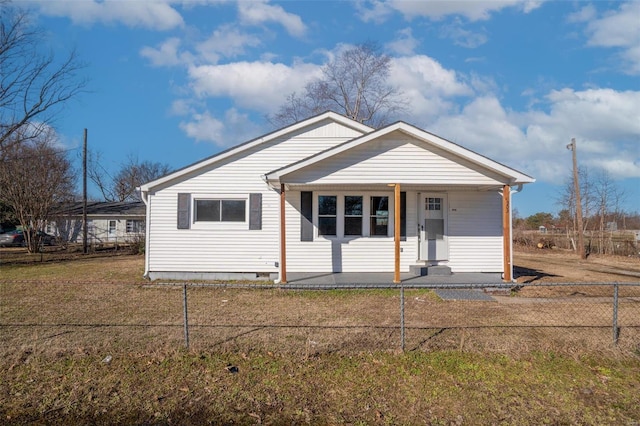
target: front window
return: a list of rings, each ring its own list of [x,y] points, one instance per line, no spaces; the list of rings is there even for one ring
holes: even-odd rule
[[[214,199],[201,199],[199,200],[195,200],[195,222],[246,222],[246,200]]]
[[[336,236],[337,228],[337,196],[321,196],[318,197],[318,229],[319,235]]]
[[[144,231],[144,222],[141,220],[129,220],[129,218],[126,222],[126,232],[129,233],[143,233]]]
[[[370,221],[370,232],[372,236],[388,236],[388,231],[389,205],[388,201],[389,197],[385,196],[371,196]]]
[[[345,196],[344,217],[344,236],[362,236],[363,196]]]

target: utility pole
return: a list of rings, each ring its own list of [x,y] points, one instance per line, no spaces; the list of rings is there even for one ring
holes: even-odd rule
[[[87,235],[87,130],[85,127],[84,131],[83,144],[83,217],[82,221],[83,237],[83,253],[86,254],[88,253]]]
[[[584,246],[583,224],[582,211],[581,199],[578,168],[577,161],[577,150],[575,138],[571,138],[571,143],[566,148],[572,151],[573,165],[573,173],[574,189],[576,200],[576,216],[578,236],[578,249],[581,259],[586,259],[586,254]]]

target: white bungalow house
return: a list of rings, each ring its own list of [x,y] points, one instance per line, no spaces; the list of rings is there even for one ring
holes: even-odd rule
[[[377,130],[332,112],[326,112],[234,147],[140,187],[141,195],[147,206],[146,251],[145,275],[150,279],[271,278],[287,283],[287,272],[393,272],[397,283],[401,272],[424,274],[429,266],[437,265],[453,272],[486,272],[503,273],[504,280],[511,281],[511,188],[535,181],[527,175],[404,122],[397,122]]]
[[[145,204],[139,200],[134,202],[89,202],[86,209],[87,217],[87,235],[89,244],[122,243],[128,243],[138,241],[144,236],[145,228]],[[46,232],[51,234],[65,241],[75,243],[81,243],[83,238],[82,226],[83,222],[83,203],[77,202],[70,205],[62,206],[58,212],[53,215],[53,219],[47,223]]]

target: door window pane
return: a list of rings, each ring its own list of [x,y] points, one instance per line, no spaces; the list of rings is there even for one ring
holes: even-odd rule
[[[362,222],[363,200],[363,196],[345,196],[345,223],[344,236],[362,236]]]
[[[426,199],[426,210],[434,211],[438,211],[441,210],[442,200],[442,198],[432,198],[430,197]]]
[[[319,235],[324,235],[335,236],[337,231],[337,196],[318,196],[318,225]]]
[[[370,233],[373,236],[388,236],[388,217],[389,213],[388,204],[388,196],[371,196]]]

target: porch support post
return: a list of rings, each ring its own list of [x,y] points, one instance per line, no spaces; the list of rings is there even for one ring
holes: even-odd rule
[[[503,279],[506,282],[512,282],[512,258],[511,256],[512,246],[511,223],[510,186],[504,184],[502,193],[503,201],[502,199],[503,212],[502,216],[503,226],[503,266],[504,270]]]
[[[396,183],[394,186],[394,230],[395,258],[394,279],[394,283],[401,283],[400,274],[400,245],[401,223],[401,219],[400,217],[401,213],[400,209],[401,199],[401,191],[400,184]]]
[[[286,229],[285,208],[286,204],[285,199],[285,185],[282,182],[280,192],[280,284],[287,284],[286,269]]]

